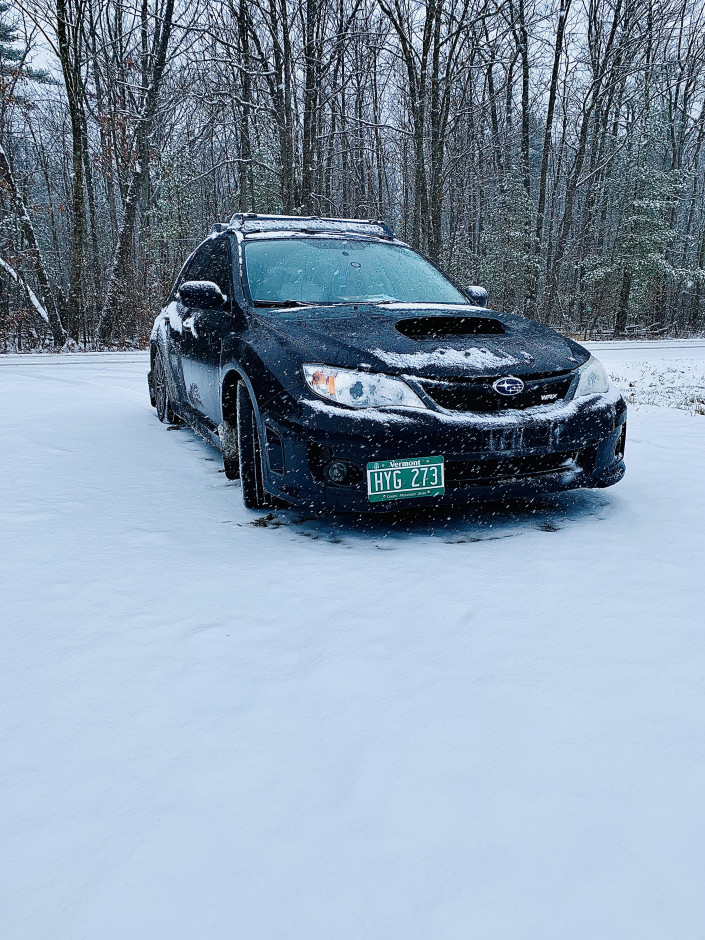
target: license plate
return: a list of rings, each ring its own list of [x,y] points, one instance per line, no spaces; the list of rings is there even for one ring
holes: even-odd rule
[[[444,458],[440,456],[425,457],[371,462],[367,464],[367,484],[369,501],[374,502],[439,495],[444,494]]]

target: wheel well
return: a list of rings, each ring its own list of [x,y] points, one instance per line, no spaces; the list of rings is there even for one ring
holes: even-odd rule
[[[223,380],[222,389],[222,405],[223,419],[228,422],[231,426],[235,426],[237,419],[237,386],[242,379],[241,375],[236,370],[232,370],[226,374]]]

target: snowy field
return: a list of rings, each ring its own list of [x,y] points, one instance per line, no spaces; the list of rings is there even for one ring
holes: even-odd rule
[[[705,342],[592,345],[631,397],[626,479],[613,489],[543,498],[537,505],[360,521],[277,511],[274,520],[242,509],[238,484],[225,481],[217,455],[187,430],[167,431],[148,406],[144,354],[0,357],[0,617],[0,936],[5,940],[202,940],[604,940],[705,938],[705,419],[689,399],[705,387]]]

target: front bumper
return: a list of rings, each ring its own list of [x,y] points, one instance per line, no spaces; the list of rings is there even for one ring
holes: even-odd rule
[[[304,402],[302,415],[295,419],[263,415],[265,485],[270,492],[294,505],[352,512],[386,512],[422,506],[449,506],[492,501],[579,488],[605,487],[620,481],[625,471],[623,456],[626,431],[626,404],[615,390],[605,395],[588,396],[568,403],[489,415],[453,414],[429,411],[386,413],[367,411],[354,412],[321,402]],[[442,455],[445,461],[446,487],[444,495],[378,503],[368,502],[365,468],[369,461]],[[326,466],[332,459],[349,464],[352,482],[337,486],[326,479]]]

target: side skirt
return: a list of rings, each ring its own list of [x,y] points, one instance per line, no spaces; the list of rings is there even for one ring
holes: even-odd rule
[[[172,408],[187,425],[207,443],[221,451],[221,444],[216,425],[212,421],[189,406],[180,402],[176,405],[172,404]]]

